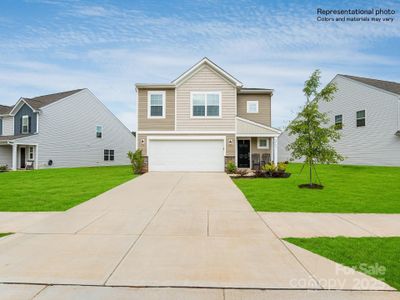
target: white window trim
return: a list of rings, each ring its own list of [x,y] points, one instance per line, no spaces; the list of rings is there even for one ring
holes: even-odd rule
[[[29,132],[29,115],[23,115],[22,117],[21,132],[23,134],[28,134]],[[26,131],[22,130],[24,129],[24,120],[27,120],[27,129]]]
[[[257,148],[260,149],[269,149],[270,147],[270,143],[269,138],[258,137],[257,140]],[[265,146],[260,146],[260,141],[261,139],[265,139],[267,141],[267,145]]]
[[[162,119],[166,117],[166,92],[164,91],[148,91],[147,100],[147,118],[150,119]],[[162,116],[151,116],[151,95],[159,95],[161,94],[162,96],[162,108],[163,106],[162,112]]]
[[[247,113],[253,114],[255,113],[259,113],[259,101],[257,100],[250,100],[252,101],[247,101]],[[254,112],[249,111],[249,108],[251,104],[256,104],[256,111]]]
[[[190,118],[197,119],[216,119],[221,118],[222,114],[222,93],[219,91],[210,91],[206,92],[202,91],[194,91],[190,92]],[[205,116],[193,116],[193,95],[196,94],[204,94],[206,95],[205,100]],[[210,94],[218,94],[219,96],[219,115],[217,116],[207,116],[207,95]]]
[[[103,125],[96,125],[96,130],[95,128],[96,132],[96,138],[100,138],[98,137],[97,136],[97,127],[101,127],[101,135],[100,139],[102,139],[104,134],[103,127]]]
[[[33,146],[29,146],[28,151],[28,159],[30,160],[34,160],[34,148]],[[32,157],[31,155],[32,153]]]

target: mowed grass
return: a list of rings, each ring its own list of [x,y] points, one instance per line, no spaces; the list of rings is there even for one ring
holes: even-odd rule
[[[111,167],[69,168],[45,170],[23,171],[0,173],[0,181],[1,185],[0,196],[0,211],[62,211],[66,210],[98,195],[135,177],[134,176],[130,166],[113,166]]]
[[[334,237],[335,238],[321,237],[316,238],[290,238],[284,239],[287,241],[303,248],[346,266],[351,267],[356,270],[367,274],[385,282],[396,289],[400,290],[400,237],[390,237],[380,238],[376,237],[356,238]]]
[[[12,233],[0,233],[0,238],[11,234]]]
[[[285,179],[281,178],[271,179],[262,178],[250,179],[234,179],[234,181],[244,194],[256,211],[293,212],[327,212],[350,213],[400,213],[400,167],[381,167],[334,165],[317,165],[317,172],[321,181],[324,186],[324,190],[299,189],[298,185],[308,182],[308,170],[306,166],[300,175],[302,164],[289,164],[287,171],[292,173],[291,177]]]

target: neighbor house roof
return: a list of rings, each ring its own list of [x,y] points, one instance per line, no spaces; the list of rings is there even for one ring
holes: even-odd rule
[[[339,74],[339,76],[340,76],[354,80],[374,87],[394,93],[400,95],[400,83],[395,82],[391,81],[380,80],[376,79],[347,75]]]
[[[8,114],[11,110],[12,110],[13,106],[10,106],[0,105],[0,115]]]
[[[278,136],[281,132],[281,131],[275,128],[264,125],[250,120],[244,119],[240,117],[236,117],[237,136]]]
[[[272,94],[274,90],[273,89],[261,88],[248,88],[243,87],[238,90],[238,94]]]
[[[24,135],[14,135],[4,136],[0,135],[0,142],[9,141],[25,137],[30,136],[26,134]]]
[[[23,98],[32,108],[37,109],[48,105],[62,99],[72,95],[79,92],[83,90],[84,89],[78,89],[74,90],[68,91],[63,92],[45,95],[32,98]]]

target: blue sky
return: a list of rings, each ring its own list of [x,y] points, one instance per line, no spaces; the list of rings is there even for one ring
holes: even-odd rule
[[[291,120],[304,100],[301,90],[304,82],[314,69],[321,68],[323,83],[327,83],[338,73],[378,78],[400,82],[400,27],[399,23],[400,1],[354,1],[350,4],[340,1],[239,1],[196,0],[188,1],[143,1],[1,0],[0,5],[0,104],[13,104],[22,96],[28,97],[83,87],[89,88],[131,129],[135,129],[135,96],[134,83],[139,82],[169,82],[203,57],[208,57],[250,87],[264,87],[276,89],[273,99],[273,126],[281,127]],[[322,23],[316,21],[316,10],[319,6],[324,9],[349,8],[391,8],[397,11],[394,23]]]

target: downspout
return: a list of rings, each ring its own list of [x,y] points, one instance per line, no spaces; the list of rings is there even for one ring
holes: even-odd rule
[[[396,135],[400,137],[400,96],[397,103],[397,130],[395,134]]]

